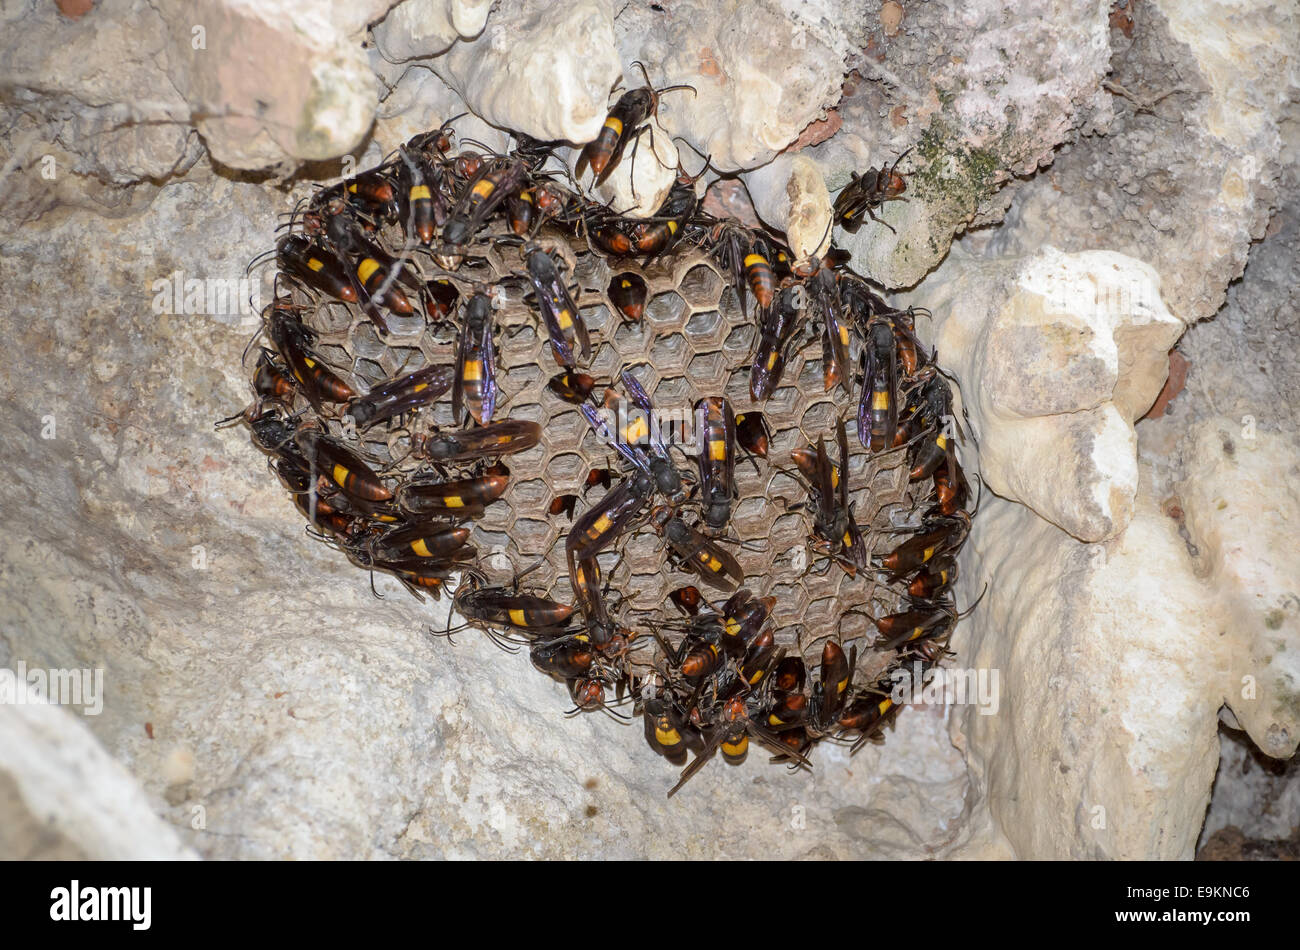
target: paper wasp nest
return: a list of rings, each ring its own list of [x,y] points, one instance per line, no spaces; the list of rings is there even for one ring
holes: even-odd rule
[[[738,492],[723,545],[740,560],[751,592],[778,599],[773,615],[780,644],[790,646],[801,640],[810,668],[816,665],[822,639],[837,633],[846,646],[859,637],[859,673],[868,683],[888,665],[865,648],[875,633],[862,610],[878,616],[898,609],[899,596],[874,582],[870,571],[853,578],[807,551],[811,527],[807,489],[791,475],[790,450],[826,439],[833,453],[835,417],[845,418],[850,442],[850,490],[869,551],[883,553],[900,541],[897,533],[881,538],[872,528],[890,528],[886,508],[908,500],[906,452],[892,452],[871,460],[854,433],[855,396],[824,390],[818,339],[797,336],[780,387],[766,403],[753,404],[749,391],[749,363],[756,330],[717,264],[700,250],[684,249],[643,267],[633,260],[608,261],[557,231],[546,231],[541,242],[568,263],[570,284],[593,340],[592,361],[584,370],[604,385],[628,367],[652,398],[666,438],[685,446],[677,458],[680,470],[694,474],[693,407],[702,397],[725,394],[737,414],[761,410],[773,436],[768,459],[740,457],[735,471]],[[504,496],[471,524],[481,566],[500,584],[532,566],[522,586],[566,603],[574,601],[563,553],[569,516],[548,514],[554,498],[578,495],[576,514],[600,499],[603,487],[585,488],[590,470],[608,468],[620,478],[620,460],[612,447],[602,443],[578,410],[549,391],[545,383],[558,371],[532,300],[524,300],[523,265],[516,246],[480,242],[460,269],[446,275],[466,296],[477,283],[497,289],[498,377],[501,393],[497,417],[539,422],[544,433],[540,445],[505,459],[512,476]],[[324,303],[310,325],[319,332],[318,352],[337,368],[368,386],[428,364],[454,365],[456,343],[451,327],[426,329],[424,316],[389,316],[390,338],[382,341],[367,318],[339,303]],[[598,557],[613,613],[634,630],[680,617],[666,596],[679,586],[696,584],[707,599],[719,604],[727,596],[668,563],[663,540],[644,526]],[[405,431],[376,426],[362,434],[362,450],[406,475],[417,469]],[[612,274],[629,271],[643,275],[649,292],[641,321],[629,322],[605,296]],[[435,425],[453,426],[449,397],[426,410]],[[651,651],[642,650],[636,661],[648,664]]]

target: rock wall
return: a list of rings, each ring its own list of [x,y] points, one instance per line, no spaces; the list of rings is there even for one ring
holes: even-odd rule
[[[1297,15],[1294,6],[1195,2],[690,2],[375,0],[366,3],[100,0],[78,17],[70,4],[11,5],[0,12],[0,182],[4,183],[0,326],[13,357],[0,368],[9,542],[0,553],[0,666],[104,669],[103,714],[0,703],[0,811],[5,855],[272,857],[496,856],[1191,857],[1215,780],[1219,708],[1269,757],[1291,757],[1300,738],[1300,602],[1295,595],[1299,379],[1288,356],[1297,318]],[[964,562],[959,602],[983,602],[958,630],[956,665],[1000,673],[1000,708],[920,705],[904,712],[883,746],[818,752],[815,775],[715,764],[667,805],[671,774],[644,753],[638,730],[597,715],[564,721],[565,694],[480,637],[432,638],[447,616],[379,578],[377,600],[358,571],[301,537],[301,524],[241,432],[211,428],[246,401],[239,356],[257,318],[241,306],[243,267],[310,183],[376,160],[410,135],[468,110],[456,130],[498,146],[505,128],[582,142],[599,127],[614,82],[640,83],[636,60],[657,84],[692,84],[662,98],[655,152],[636,193],[664,188],[676,162],[740,175],[756,212],[808,254],[826,246],[831,199],[853,171],[900,159],[910,198],[880,210],[888,225],[835,236],[863,270],[935,315],[920,328],[958,375],[963,463],[983,479],[983,505]],[[1168,350],[1190,363],[1185,390],[1142,422],[1165,382]],[[1249,790],[1220,774],[1216,794],[1233,803]],[[632,184],[615,182],[609,199],[630,199]]]

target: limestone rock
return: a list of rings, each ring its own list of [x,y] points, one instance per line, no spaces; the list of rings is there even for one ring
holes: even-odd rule
[[[357,147],[373,122],[375,105],[373,78],[359,40],[364,27],[388,8],[387,0],[369,0],[340,9],[326,0],[249,5],[222,0],[157,3],[170,33],[170,80],[188,102],[193,119],[214,158],[235,168],[260,168],[282,162],[335,158]]]
[[[605,119],[608,93],[623,73],[614,40],[613,16],[610,4],[602,0],[579,0],[557,6],[540,0],[527,0],[496,12],[476,39],[455,44],[447,53],[432,62],[433,68],[479,116],[495,126],[516,130],[543,141],[564,140],[578,145],[595,139]]]
[[[993,492],[1021,501],[1080,540],[1099,541],[1116,536],[1128,524],[1137,487],[1137,450],[1133,424],[1152,404],[1168,372],[1167,353],[1184,327],[1162,304],[1158,276],[1142,263],[1107,251],[1067,255],[1047,246],[1028,259],[977,262],[955,257],[941,269],[953,275],[925,287],[913,300],[934,314],[932,337],[942,361],[961,381],[957,410],[957,425],[969,423],[981,478]]]
[[[872,21],[865,48],[847,64],[853,69],[836,110],[843,124],[839,134],[807,151],[820,165],[833,192],[848,183],[850,172],[890,165],[910,147],[898,170],[908,174],[908,202],[890,202],[877,213],[896,230],[869,222],[855,235],[837,231],[836,242],[853,253],[858,266],[889,288],[911,288],[943,258],[953,237],[973,223],[984,223],[1002,216],[998,191],[1014,175],[1028,174],[1053,160],[1053,151],[1077,129],[1106,128],[1111,107],[1101,86],[1110,58],[1106,2],[1071,4],[1067,10],[1050,0],[958,5],[908,4],[901,30],[888,31],[888,17]]]
[[[475,37],[484,30],[492,0],[405,0],[392,9],[373,29],[375,40],[386,57],[399,62],[436,55],[443,52],[459,39]]]
[[[842,27],[833,26],[824,7],[849,6],[830,3],[809,4],[806,11],[770,0],[726,0],[722,3],[687,0],[670,4],[633,3],[622,6],[616,24],[622,58],[627,63],[638,60],[647,64],[655,87],[687,82],[697,90],[665,94],[660,104],[661,123],[673,134],[684,137],[722,173],[753,168],[768,163],[838,98],[848,44]],[[629,80],[643,85],[639,71],[628,71]],[[853,16],[837,17],[839,23],[850,23]]]
[[[21,703],[8,696],[0,706],[0,747],[6,751],[0,767],[0,860],[179,860],[195,858],[195,852],[182,844],[175,830],[159,818],[136,779],[106,751],[73,711],[48,704],[33,691]]]
[[[831,201],[819,168],[806,156],[797,154],[781,156],[745,177],[758,216],[770,226],[785,234],[797,261],[824,254],[831,244]]]
[[[970,603],[989,585],[983,601],[959,629],[954,642],[964,664],[1001,671],[1001,705],[998,715],[982,716],[975,707],[964,707],[960,721],[966,747],[994,822],[1020,857],[1067,859],[1191,858],[1218,759],[1216,713],[1221,700],[1221,684],[1206,675],[1219,651],[1212,592],[1198,580],[1176,525],[1145,495],[1139,494],[1132,520],[1122,535],[1099,545],[1080,542],[1021,505],[998,498],[986,499],[963,562],[960,600]]]
[[[1245,7],[1219,0],[1159,1],[1138,9],[1131,39],[1112,29],[1113,71],[1107,82],[1117,111],[1108,135],[1084,137],[1064,149],[1050,168],[1020,188],[1008,215],[1018,225],[989,238],[999,254],[1024,254],[1046,239],[1066,251],[1106,248],[1143,259],[1160,273],[1169,309],[1188,324],[1208,317],[1222,305],[1228,284],[1242,273],[1251,241],[1261,236],[1278,192],[1278,173],[1287,166],[1280,154],[1289,100],[1293,102],[1297,82],[1291,65],[1300,53],[1300,36],[1293,7],[1272,5]]]
[[[1177,488],[1191,543],[1198,552],[1198,568],[1217,592],[1222,606],[1219,634],[1228,648],[1223,698],[1239,723],[1264,754],[1281,759],[1292,757],[1300,741],[1300,603],[1295,590],[1295,565],[1300,562],[1300,543],[1293,528],[1300,520],[1300,454],[1293,439],[1232,419],[1219,419],[1197,426],[1184,459],[1186,478]]]
[[[143,2],[139,0],[107,0],[76,21],[61,18],[52,4],[29,5],[5,12],[6,107],[33,118],[45,141],[57,138],[77,159],[78,171],[125,183],[182,172],[195,128],[216,160],[235,168],[258,168],[340,156],[359,144],[374,118],[374,81],[360,42],[366,24],[389,7],[387,0],[370,0],[340,8],[326,0],[281,0],[253,5],[225,0]]]

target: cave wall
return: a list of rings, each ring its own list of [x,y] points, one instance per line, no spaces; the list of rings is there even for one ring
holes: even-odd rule
[[[76,18],[45,2],[3,8],[0,175],[8,190],[0,248],[0,322],[11,357],[0,370],[8,543],[0,552],[0,665],[105,670],[104,712],[0,706],[0,812],[22,817],[0,844],[8,854],[243,857],[647,856],[924,857],[1191,857],[1219,762],[1219,707],[1272,757],[1290,757],[1300,736],[1296,656],[1300,607],[1285,576],[1296,561],[1296,374],[1285,354],[1295,324],[1297,20],[1295,6],[1197,2],[703,3],[266,2],[102,0]],[[636,727],[593,715],[564,720],[565,692],[480,637],[431,638],[447,616],[379,578],[377,601],[361,573],[302,536],[300,521],[242,432],[211,428],[247,401],[240,356],[257,320],[236,303],[176,307],[170,291],[187,280],[237,280],[309,183],[373,163],[407,137],[470,107],[458,130],[496,144],[505,138],[481,118],[539,135],[589,136],[619,75],[635,84],[638,58],[656,83],[692,82],[699,93],[664,96],[660,127],[745,179],[757,213],[809,253],[823,246],[831,196],[857,171],[909,152],[909,198],[881,212],[892,226],[837,236],[870,275],[936,314],[921,330],[956,370],[971,436],[961,457],[987,484],[958,600],[988,595],[956,636],[957,665],[998,669],[1004,694],[996,716],[958,705],[909,708],[880,747],[819,750],[813,776],[717,764],[665,804],[671,773],[647,755]],[[1188,387],[1148,420],[1176,341]],[[79,766],[11,750],[65,746]]]

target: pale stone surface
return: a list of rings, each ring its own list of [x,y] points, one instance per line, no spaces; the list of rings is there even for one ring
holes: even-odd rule
[[[74,156],[79,171],[123,184],[167,176],[188,160],[193,128],[198,130],[212,156],[234,168],[258,168],[340,156],[356,147],[374,121],[374,80],[359,42],[366,24],[389,7],[388,0],[368,0],[338,8],[327,0],[289,0],[252,4],[220,0],[106,0],[76,22],[60,17],[53,4],[7,5],[4,15],[5,104],[10,126],[20,125],[14,114],[26,116],[45,143],[58,138]]]
[[[1295,4],[1246,5],[1228,0],[1164,1],[1143,5],[1131,39],[1111,30],[1115,118],[1106,136],[1086,136],[1063,148],[1050,169],[1019,187],[1008,215],[1018,226],[990,235],[990,243],[1006,254],[1027,253],[1046,240],[1068,251],[1103,247],[1143,259],[1161,274],[1167,305],[1188,324],[1211,316],[1223,303],[1227,286],[1242,273],[1251,241],[1260,238],[1279,193],[1278,174],[1289,166],[1280,153],[1297,83],[1294,65],[1300,53],[1300,31]]]
[[[786,235],[788,243],[797,261],[824,254],[832,244],[831,201],[819,167],[802,153],[782,156],[750,174],[746,179],[756,212],[764,222]]]
[[[228,857],[653,856],[809,857],[1189,856],[1214,772],[1216,713],[1223,702],[1269,755],[1291,755],[1297,738],[1295,548],[1297,452],[1291,292],[1297,284],[1294,214],[1279,214],[1221,317],[1188,333],[1189,391],[1160,422],[1132,426],[1163,381],[1165,353],[1182,325],[1215,312],[1277,194],[1292,194],[1296,122],[1283,119],[1294,89],[1295,11],[1208,1],[1147,4],[1132,40],[1105,26],[1109,2],[928,4],[778,3],[527,3],[488,14],[485,2],[405,2],[375,32],[393,59],[451,48],[430,61],[476,108],[455,129],[501,148],[503,123],[540,137],[592,138],[622,81],[684,82],[700,90],[665,95],[661,128],[748,176],[769,218],[803,248],[847,172],[904,158],[910,199],[881,209],[899,235],[873,223],[849,243],[856,265],[893,288],[927,280],[913,301],[935,308],[942,364],[956,371],[979,443],[962,449],[990,487],[1033,508],[987,495],[965,560],[960,605],[990,592],[957,636],[958,664],[999,668],[1005,695],[998,715],[908,709],[883,747],[818,750],[815,776],[790,776],[755,757],[739,770],[713,764],[670,805],[662,797],[674,774],[646,750],[639,731],[593,715],[564,721],[564,690],[477,638],[448,645],[425,634],[445,616],[380,580],[384,601],[372,599],[364,575],[300,535],[300,522],[240,430],[209,430],[247,398],[238,358],[253,322],[237,315],[153,313],[154,281],[169,275],[237,279],[295,196],[236,180],[228,168],[277,168],[358,151],[365,163],[466,108],[459,94],[425,68],[390,65],[362,46],[366,30],[392,3],[104,1],[79,21],[60,20],[49,3],[4,8],[3,214],[38,225],[5,240],[0,331],[36,363],[4,369],[5,511],[18,512],[0,556],[0,661],[107,669],[106,713],[84,725],[140,781],[148,802],[200,855]],[[121,856],[102,819],[139,806],[126,787],[114,801],[83,801],[86,832],[2,840],[25,853]],[[0,774],[0,810],[42,835],[24,788],[42,787],[28,766]],[[841,131],[819,144],[781,155],[832,107]],[[974,232],[937,271],[954,233],[1009,214],[1008,226]],[[1052,168],[999,192],[1005,180],[1056,159]],[[195,127],[227,170],[213,175]],[[202,18],[208,59],[191,45]],[[59,435],[37,438],[48,415]]]
[[[400,62],[439,54],[446,51],[457,39],[474,37],[483,31],[492,4],[490,0],[406,0],[393,8],[373,29],[373,35],[386,58]]]
[[[989,587],[979,609],[959,628],[955,644],[967,663],[1002,671],[1001,714],[984,718],[968,707],[962,719],[967,748],[994,821],[1022,858],[1190,858],[1195,845],[1218,758],[1216,711],[1222,700],[1221,685],[1208,675],[1219,653],[1217,632],[1207,620],[1214,594],[1194,576],[1190,557],[1171,520],[1160,513],[1151,499],[1140,494],[1135,516],[1122,536],[1102,544],[1083,544],[1021,505],[995,498],[986,499],[964,563],[970,568],[959,585],[967,602]]]
[[[938,349],[942,363],[962,381],[956,407],[958,424],[969,423],[982,479],[995,493],[1020,501],[1082,541],[1101,541],[1118,535],[1131,517],[1138,479],[1136,437],[1131,426],[1152,404],[1168,372],[1167,353],[1184,326],[1162,305],[1158,275],[1139,261],[1106,251],[1066,255],[1049,246],[1023,260],[974,261],[956,255],[909,301],[931,309],[935,319],[918,321]]]
[[[837,231],[836,241],[852,252],[858,265],[890,289],[912,287],[942,260],[953,237],[971,225],[1000,219],[1004,203],[997,193],[1013,174],[1028,174],[1053,160],[1053,151],[1077,130],[1105,129],[1112,113],[1101,83],[1109,67],[1108,2],[1059,3],[1054,0],[1035,0],[1029,3],[910,4],[901,28],[891,34],[879,18],[881,3],[869,3],[867,47],[847,62],[854,71],[836,108],[843,122],[840,133],[807,151],[820,165],[833,192],[847,184],[851,172],[890,164],[907,149],[913,150],[898,168],[908,174],[908,202],[890,202],[878,214],[897,231],[869,222],[855,235]]]
[[[669,4],[630,3],[623,6],[615,23],[623,62],[644,61],[656,87],[688,82],[698,92],[680,91],[666,94],[659,105],[662,122],[672,134],[684,137],[723,173],[754,168],[769,162],[838,99],[848,45],[843,29],[831,23],[852,24],[853,17],[844,14],[853,4],[817,3],[800,7],[768,0],[685,0]],[[629,80],[643,85],[639,70],[627,69]]]
[[[478,116],[499,127],[517,130],[543,141],[560,139],[579,144],[595,139],[607,115],[607,94],[623,73],[614,42],[613,10],[607,0],[581,0],[557,5],[541,0],[526,0],[499,9],[489,18],[485,30],[473,40],[457,43],[431,66],[452,87]]]
[[[10,292],[0,306],[0,330],[23,352],[39,355],[48,373],[0,373],[8,411],[0,416],[0,444],[14,447],[0,502],[15,513],[0,560],[0,663],[106,668],[106,709],[86,725],[141,783],[152,807],[204,857],[924,857],[947,853],[1006,854],[968,802],[968,773],[938,707],[907,710],[883,746],[870,746],[849,761],[839,748],[817,752],[815,775],[791,775],[758,753],[738,769],[715,762],[670,802],[664,796],[678,774],[648,750],[640,727],[590,715],[567,720],[565,689],[534,672],[525,655],[505,656],[482,637],[461,633],[452,645],[428,634],[446,615],[378,578],[383,601],[372,597],[366,575],[303,534],[302,522],[242,430],[211,428],[249,398],[239,359],[252,326],[236,316],[153,314],[153,281],[181,269],[187,277],[237,277],[251,251],[265,246],[293,196],[212,176],[199,166],[187,181],[166,186],[143,215],[112,221],[75,211],[8,240],[0,280]],[[83,304],[74,315],[34,319],[28,302],[46,296]],[[55,261],[44,250],[53,244],[83,247],[86,233],[97,237],[84,255]],[[43,416],[55,416],[56,439],[38,439]],[[191,827],[201,805],[207,827]]]
[[[1290,758],[1300,742],[1300,600],[1296,593],[1295,570],[1300,561],[1300,544],[1294,528],[1300,521],[1300,454],[1293,439],[1222,417],[1197,426],[1183,461],[1187,478],[1177,487],[1190,538],[1199,553],[1197,566],[1219,592],[1224,610],[1217,633],[1229,644],[1223,697],[1240,725],[1264,753],[1276,758]]]
[[[0,804],[0,859],[178,860],[195,858],[195,851],[183,845],[175,829],[160,818],[134,776],[106,752],[75,711],[47,704],[33,691],[23,703],[0,703]]]
[[[1083,544],[1019,505],[997,498],[986,499],[962,565],[969,568],[959,587],[970,602],[989,586],[979,609],[960,627],[955,646],[968,663],[1003,672],[1002,715],[986,718],[967,708],[959,724],[994,821],[1020,856],[1075,858],[1191,857],[1219,758],[1217,712],[1224,703],[1264,754],[1284,759],[1294,755],[1300,735],[1300,608],[1291,582],[1300,547],[1287,530],[1300,519],[1300,498],[1293,486],[1300,471],[1300,454],[1290,440],[1261,433],[1244,440],[1229,420],[1219,420],[1194,434],[1177,507],[1158,507],[1150,469],[1143,470],[1133,518],[1121,536],[1100,544]]]

